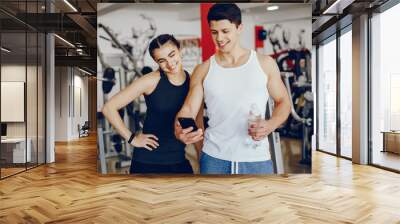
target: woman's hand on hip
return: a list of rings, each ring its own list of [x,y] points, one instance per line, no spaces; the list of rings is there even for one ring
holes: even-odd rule
[[[132,142],[132,145],[136,147],[140,147],[148,149],[150,151],[154,150],[155,149],[159,146],[158,139],[155,135],[149,134],[144,134],[142,133],[136,136],[135,137]]]

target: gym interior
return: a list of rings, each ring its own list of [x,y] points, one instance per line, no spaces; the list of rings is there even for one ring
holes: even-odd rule
[[[245,47],[273,56],[279,62],[283,80],[292,98],[292,111],[288,121],[274,133],[279,139],[274,150],[281,155],[276,157],[275,175],[265,176],[242,175],[226,177],[212,176],[126,176],[133,148],[115,134],[111,126],[103,119],[99,110],[105,101],[135,78],[157,68],[146,51],[149,39],[137,39],[144,32],[148,36],[170,31],[167,27],[174,23],[178,39],[184,43],[184,67],[191,68],[202,61],[207,52],[202,48],[201,11],[208,3],[177,3],[173,1],[51,0],[1,0],[0,5],[0,71],[1,91],[0,198],[0,223],[92,222],[99,223],[121,222],[136,223],[275,223],[398,223],[400,219],[399,211],[400,165],[400,102],[396,97],[400,92],[400,73],[395,60],[400,47],[396,22],[400,20],[400,3],[395,0],[355,0],[275,1],[264,3],[249,1],[239,3],[247,26],[241,41]],[[134,130],[140,130],[145,110],[142,99],[121,111],[126,123]],[[196,159],[191,146],[187,146],[186,151],[192,165],[196,170]],[[292,59],[301,52],[302,60]]]
[[[203,36],[201,26],[207,25],[206,17],[202,16],[199,9],[208,5],[199,3],[163,4],[143,4],[99,3],[97,12],[98,30],[97,34],[99,59],[97,66],[98,80],[102,81],[98,86],[97,111],[101,110],[105,102],[136,79],[152,71],[157,70],[158,66],[148,53],[147,49],[151,39],[161,34],[170,33],[176,37],[181,45],[183,65],[184,69],[191,73],[196,65],[208,59],[211,55],[201,49],[214,48],[214,44]],[[312,93],[311,54],[312,47],[311,34],[311,4],[278,4],[281,10],[270,15],[266,9],[268,3],[238,3],[239,8],[243,11],[242,21],[244,29],[240,40],[244,47],[255,50],[263,54],[270,55],[275,58],[281,71],[282,80],[289,86],[287,90],[293,98],[292,115],[276,132],[276,137],[271,139],[271,154],[276,156],[276,173],[311,173],[311,145],[313,129],[313,111],[314,105]],[[134,148],[122,138],[99,112],[97,133],[99,153],[99,172],[103,174],[128,174]],[[146,111],[144,96],[121,109],[119,113],[123,119],[126,126],[138,133],[142,130]],[[196,174],[200,173],[195,147],[191,144],[186,147],[186,157],[190,162]],[[289,11],[292,17],[282,19]],[[120,20],[133,22],[123,25]],[[207,109],[203,118],[207,121]],[[263,32],[268,33],[268,39],[266,35],[262,36]],[[279,138],[277,142],[273,140]]]

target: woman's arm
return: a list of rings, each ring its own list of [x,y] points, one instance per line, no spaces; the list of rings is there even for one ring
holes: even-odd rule
[[[157,82],[157,74],[155,71],[154,73],[148,74],[134,81],[128,86],[115,95],[109,100],[105,104],[102,109],[102,112],[107,120],[109,121],[114,128],[124,139],[128,140],[132,133],[125,125],[121,117],[118,112],[118,110],[124,107],[131,102],[141,95],[145,93],[151,93],[154,89]]]

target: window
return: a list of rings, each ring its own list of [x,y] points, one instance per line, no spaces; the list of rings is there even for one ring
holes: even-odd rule
[[[320,45],[318,51],[319,51],[318,58],[318,74],[319,78],[318,89],[318,117],[319,115],[318,128],[319,131],[318,136],[318,149],[324,151],[336,154],[336,84],[336,42],[335,37],[332,37],[332,40],[323,45]]]
[[[340,38],[340,136],[340,145],[341,143],[340,152],[341,156],[352,158],[352,37],[351,26],[350,30],[342,34]]]
[[[371,57],[372,61],[371,82],[371,97],[370,102],[371,106],[370,114],[371,126],[370,135],[372,143],[372,164],[381,166],[396,170],[400,170],[400,132],[396,133],[391,131],[400,131],[400,102],[399,98],[400,94],[400,68],[398,65],[398,55],[400,51],[399,38],[400,40],[400,34],[396,28],[400,19],[400,4],[397,5],[379,14],[374,15],[371,20],[372,37],[371,38],[372,42]]]
[[[44,33],[27,26],[22,22],[0,11],[0,17],[5,21],[10,21],[1,25],[0,34],[1,55],[0,60],[0,79],[1,83],[0,87],[1,93],[0,104],[2,132],[2,138],[0,146],[0,178],[4,178],[37,166],[45,162],[45,60],[46,56],[45,47],[46,42]],[[0,4],[2,6],[19,7],[21,17],[25,13],[37,13],[41,12],[41,6],[45,1],[23,2],[8,1]],[[9,97],[4,100],[4,96],[14,95],[14,103]]]

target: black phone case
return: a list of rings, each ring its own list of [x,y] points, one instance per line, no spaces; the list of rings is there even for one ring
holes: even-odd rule
[[[178,120],[183,129],[190,128],[188,127],[193,127],[193,131],[196,131],[198,129],[196,125],[194,120],[191,118],[178,118]]]

